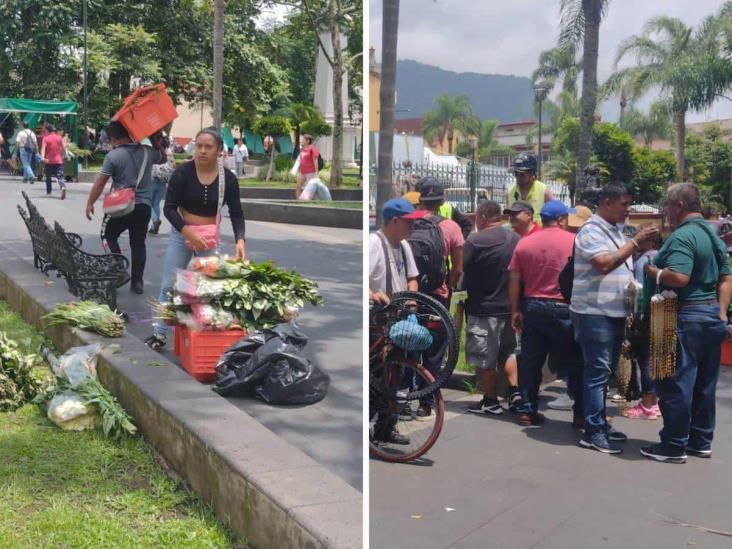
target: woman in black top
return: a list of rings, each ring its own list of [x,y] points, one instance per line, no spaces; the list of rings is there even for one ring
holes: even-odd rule
[[[218,250],[209,248],[206,239],[196,233],[195,226],[216,224],[219,198],[219,156],[223,148],[223,141],[215,128],[207,128],[200,131],[195,138],[194,158],[178,167],[170,178],[163,213],[172,226],[164,262],[162,284],[159,301],[166,301],[173,285],[177,269],[185,269],[194,254],[198,256],[213,255]],[[238,180],[230,170],[224,169],[224,202],[228,207],[236,244],[236,258],[246,259],[245,222],[241,205]],[[166,344],[167,328],[162,322],[155,322],[153,335],[145,341],[151,348],[158,350]]]

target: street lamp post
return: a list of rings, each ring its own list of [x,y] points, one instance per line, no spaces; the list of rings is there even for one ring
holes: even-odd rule
[[[478,173],[478,137],[474,136],[470,136],[469,139],[470,144],[473,151],[473,155],[470,183],[470,195],[471,211],[474,212],[477,210],[477,195]]]
[[[542,140],[542,103],[549,89],[544,86],[538,85],[534,87],[535,95],[535,99],[538,103],[539,108],[538,111],[538,143],[537,166],[537,178],[541,181],[541,171],[543,147]]]

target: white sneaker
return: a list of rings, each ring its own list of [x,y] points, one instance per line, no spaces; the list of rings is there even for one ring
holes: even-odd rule
[[[574,402],[572,398],[566,393],[562,393],[559,397],[552,401],[547,404],[548,407],[555,410],[572,410]]]

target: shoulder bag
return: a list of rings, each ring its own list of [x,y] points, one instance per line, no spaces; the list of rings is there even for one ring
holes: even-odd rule
[[[134,188],[130,187],[112,189],[104,196],[103,205],[103,213],[111,218],[115,218],[122,217],[131,213],[135,207],[135,202],[136,190],[139,185],[144,174],[148,158],[148,149],[144,146],[144,158],[138,174],[137,180]],[[134,162],[134,157],[130,151],[130,155]]]
[[[220,239],[221,210],[223,203],[225,191],[225,177],[223,160],[219,157],[218,164],[218,198],[216,220],[216,224],[198,225],[188,225],[189,228],[197,235],[203,238],[207,241],[207,245],[206,250],[218,248]],[[189,249],[193,249],[190,241],[186,241],[186,244]]]

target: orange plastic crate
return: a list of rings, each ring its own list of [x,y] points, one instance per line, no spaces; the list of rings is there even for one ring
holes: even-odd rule
[[[157,84],[137,89],[130,95],[117,113],[113,116],[111,120],[119,121],[127,130],[131,138],[135,141],[141,141],[166,126],[176,118],[178,114],[172,101],[167,92],[164,84]]]
[[[721,364],[727,366],[732,366],[732,341],[727,340],[722,344],[721,355]]]
[[[209,382],[215,380],[215,367],[222,354],[234,343],[246,335],[246,331],[240,330],[218,331],[194,331],[184,327],[176,327],[176,333],[180,332],[180,352],[181,366],[195,379],[202,382]]]

